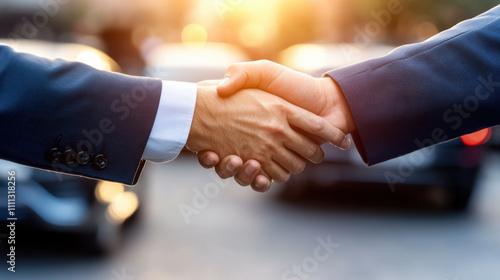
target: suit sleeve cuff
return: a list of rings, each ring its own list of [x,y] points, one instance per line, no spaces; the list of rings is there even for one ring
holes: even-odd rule
[[[196,84],[190,83],[167,81],[162,81],[162,90],[158,109],[152,130],[143,155],[144,159],[158,163],[170,161],[175,159],[185,145],[189,134],[193,117],[196,101],[197,89]]]

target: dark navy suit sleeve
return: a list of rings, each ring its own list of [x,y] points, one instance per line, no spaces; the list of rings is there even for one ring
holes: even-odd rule
[[[22,164],[42,169],[73,174],[93,178],[132,184],[136,183],[145,163],[141,158],[152,128],[158,107],[161,91],[161,80],[132,77],[115,73],[100,71],[80,63],[72,63],[61,60],[52,61],[25,54],[16,53],[9,47],[0,45],[0,158]],[[55,147],[63,153],[59,160],[53,160],[47,151]],[[89,161],[86,165],[85,160],[75,161],[74,153],[81,152],[90,156]]]
[[[473,19],[464,22],[424,42],[400,47],[383,57],[326,73],[339,84],[346,98],[357,129],[352,135],[356,145],[365,162],[371,165],[414,151],[426,146],[445,141],[488,127],[500,124],[500,5]]]

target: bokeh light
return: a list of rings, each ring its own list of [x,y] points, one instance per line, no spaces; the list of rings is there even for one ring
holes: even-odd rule
[[[122,223],[126,219],[132,215],[137,209],[139,205],[139,201],[136,194],[132,192],[123,192],[115,197],[109,206],[106,212],[106,216],[110,222],[117,223]]]
[[[97,52],[93,50],[84,50],[77,55],[76,61],[81,62],[100,70],[111,71],[112,69],[111,65]]]
[[[198,24],[189,24],[183,28],[181,38],[182,38],[182,42],[185,46],[200,47],[206,44],[206,43],[208,39],[208,34],[206,29],[202,26]]]
[[[429,22],[421,22],[417,27],[417,32],[418,40],[423,41],[435,35],[439,32],[437,28],[433,23]]]
[[[473,133],[462,136],[461,137],[462,141],[467,145],[472,146],[480,145],[488,141],[491,136],[491,128],[487,128]]]
[[[325,63],[327,59],[327,54],[325,49],[320,46],[312,44],[299,44],[286,49],[281,53],[280,63],[297,70],[302,71],[309,71],[315,69],[321,68]]]
[[[95,193],[97,200],[104,203],[108,203],[112,202],[115,197],[120,194],[124,192],[124,188],[123,184],[110,182],[106,181],[100,181],[95,189]]]

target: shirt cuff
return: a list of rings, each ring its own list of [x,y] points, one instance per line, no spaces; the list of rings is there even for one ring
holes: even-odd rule
[[[197,87],[195,83],[190,83],[167,81],[162,81],[162,89],[159,106],[153,126],[143,156],[144,159],[158,163],[170,161],[175,159],[185,145],[189,134],[195,108],[197,92]]]

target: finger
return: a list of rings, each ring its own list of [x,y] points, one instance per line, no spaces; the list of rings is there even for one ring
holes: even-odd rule
[[[240,169],[235,176],[235,181],[239,184],[243,186],[247,186],[249,185],[254,181],[261,171],[261,166],[259,162],[255,160],[249,160],[244,163],[243,168]]]
[[[290,140],[284,143],[285,147],[296,153],[302,157],[316,164],[322,163],[325,155],[324,151],[318,143],[310,138],[301,134],[297,132],[293,131],[289,136]],[[296,173],[291,174],[299,174],[304,170],[297,170]],[[304,162],[304,168],[305,166],[305,160]]]
[[[349,148],[350,144],[346,135],[343,131],[333,125],[325,119],[310,112],[294,105],[287,103],[292,108],[287,111],[287,117],[289,124],[294,126],[302,130],[311,134],[319,137],[325,141],[344,150]],[[307,157],[303,155],[304,157],[309,158]],[[298,154],[302,155],[301,153]]]
[[[230,156],[225,157],[215,168],[216,173],[222,178],[225,179],[230,178],[234,176],[239,172],[243,165],[243,160],[239,157],[234,155],[230,155]]]
[[[210,151],[202,151],[197,153],[197,157],[200,164],[202,166],[207,169],[215,167],[220,161],[220,159],[218,155],[214,152]]]
[[[261,163],[262,170],[267,174],[268,174],[271,179],[275,182],[280,183],[286,183],[290,178],[290,172],[284,169],[281,165],[274,161],[269,162]]]
[[[316,92],[319,88],[318,80],[309,75],[295,71],[273,62],[264,60],[233,64],[227,69],[225,79],[217,86],[217,91],[220,96],[227,96],[232,94],[243,88],[256,88],[271,93],[284,99],[290,102],[312,110],[318,106],[320,95]]]
[[[217,91],[220,96],[228,96],[243,88],[258,88],[266,91],[268,85],[285,69],[283,66],[266,60],[261,60],[259,61],[232,64],[227,70],[225,77],[221,83],[217,86]]]
[[[271,180],[267,177],[266,176],[268,175],[259,174],[256,178],[252,183],[251,186],[254,191],[263,193],[269,190],[271,185]]]
[[[306,166],[306,162],[303,157],[300,156],[295,152],[283,146],[283,150],[272,155],[272,159],[277,163],[284,169],[289,173],[294,174],[298,174],[303,172]],[[296,141],[298,140],[293,140]]]

